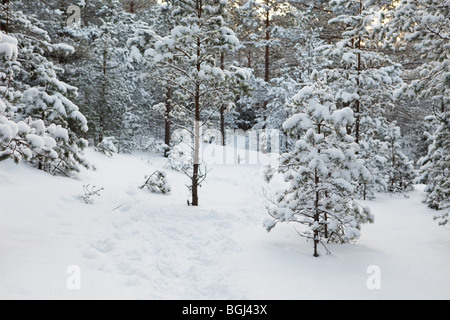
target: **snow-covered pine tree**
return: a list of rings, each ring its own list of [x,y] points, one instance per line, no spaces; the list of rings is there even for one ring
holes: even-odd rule
[[[295,47],[301,47],[304,42],[305,37],[314,38],[314,34],[306,31],[305,27],[309,21],[308,16],[296,8],[292,2],[281,0],[267,0],[259,1],[250,0],[242,2],[236,0],[233,8],[235,31],[242,44],[237,48],[237,58],[240,64],[254,70],[254,76],[251,86],[250,96],[244,97],[242,104],[250,104],[256,119],[256,128],[280,129],[282,122],[286,120],[289,115],[285,112],[284,105],[286,101],[281,102],[284,106],[280,108],[279,99],[283,95],[282,91],[292,87],[296,80],[294,74],[302,68],[296,60],[298,52],[308,52],[306,48],[297,51]],[[298,88],[291,92],[285,94],[292,96]],[[310,56],[308,61],[313,61]],[[288,71],[289,67],[294,70]]]
[[[374,118],[368,117],[362,117],[361,122],[361,140],[359,144],[361,148],[358,154],[360,158],[365,160],[366,167],[371,171],[371,178],[366,181],[361,181],[359,187],[359,194],[365,199],[374,199],[376,192],[403,192],[412,189],[414,183],[415,175],[413,163],[404,153],[404,142],[400,127],[394,121],[390,122],[383,117]]]
[[[364,1],[360,0],[331,0],[330,4],[334,13],[335,17],[329,20],[329,23],[343,29],[342,38],[337,43],[323,46],[318,49],[328,61],[328,66],[323,70],[334,93],[336,101],[342,107],[350,107],[354,111],[356,122],[347,128],[358,144],[366,140],[371,142],[372,138],[368,134],[378,129],[369,130],[368,126],[377,123],[383,123],[377,118],[383,118],[385,110],[393,107],[393,90],[402,83],[401,75],[401,65],[395,63],[379,49],[379,41],[376,31],[380,22],[378,7],[387,1],[381,0]],[[379,169],[370,167],[373,163],[372,159],[376,150],[370,147],[357,156],[366,161],[365,165],[375,176]],[[375,187],[375,184],[367,181],[360,181],[359,194],[363,197],[369,193],[373,194],[374,190],[368,190],[367,187]],[[382,181],[381,176],[371,182]],[[361,128],[363,122],[366,128]]]
[[[387,184],[385,180],[385,171],[388,160],[383,153],[380,152],[386,133],[388,127],[387,120],[383,117],[379,117],[374,119],[370,117],[362,117],[360,123],[361,135],[360,144],[359,142],[360,149],[357,156],[365,161],[365,165],[371,173],[370,177],[362,178],[357,187],[357,192],[360,198],[373,200],[377,192],[387,191]]]
[[[155,171],[150,175],[145,177],[146,180],[144,184],[138,188],[142,189],[146,186],[152,193],[156,193],[158,192],[164,194],[170,193],[171,191],[171,187],[167,181],[167,174],[163,171]]]
[[[104,1],[100,0],[79,3],[82,13],[82,26],[64,27],[61,33],[57,33],[58,38],[68,37],[76,51],[72,58],[64,63],[66,77],[79,88],[80,95],[75,99],[88,120],[90,129],[86,136],[93,145],[100,143],[103,137],[109,136],[115,138],[115,143],[119,152],[129,152],[135,149],[142,148],[141,144],[153,128],[156,121],[161,121],[155,112],[151,112],[150,107],[152,103],[150,85],[141,80],[142,70],[133,63],[132,54],[126,44],[130,34],[136,29],[148,26],[134,15],[124,12],[119,0]]]
[[[125,112],[124,103],[120,103],[132,92],[128,92],[126,86],[124,86],[126,70],[126,53],[119,45],[114,25],[110,23],[105,23],[98,28],[96,37],[91,44],[92,60],[95,64],[93,69],[91,81],[96,84],[96,89],[91,97],[97,108],[92,111],[97,119],[95,127],[97,142],[102,142],[104,136],[113,136],[119,133],[118,129],[121,125],[122,116]]]
[[[414,168],[413,164],[402,151],[402,140],[401,129],[397,126],[395,122],[390,123],[384,140],[379,151],[388,160],[385,164],[383,172],[385,175],[385,181],[387,185],[387,190],[391,192],[403,192],[412,188],[415,180]]]
[[[319,38],[320,29],[315,27],[313,22],[317,18],[309,6],[308,9],[300,10],[292,6],[287,15],[293,20],[290,24],[283,26],[277,25],[272,32],[279,40],[282,44],[284,53],[277,56],[278,59],[272,63],[278,71],[275,77],[270,80],[270,84],[266,86],[267,104],[265,110],[265,120],[264,127],[276,129],[282,128],[282,124],[292,115],[292,110],[286,107],[292,97],[300,90],[301,86],[308,82],[310,75],[314,73],[323,66],[323,60],[315,49],[324,44]],[[288,147],[294,141],[283,135],[282,140],[281,149],[286,151]]]
[[[434,217],[440,225],[446,225],[450,223],[450,111],[444,114],[445,118],[440,120],[441,124],[436,131],[433,143],[429,149],[429,161],[421,168],[422,172],[426,171],[432,179],[430,180],[426,188],[428,194],[426,202],[432,208],[444,211]]]
[[[124,9],[131,13],[139,13],[147,9],[151,6],[155,4],[156,1],[152,0],[120,0],[121,3],[123,3]]]
[[[2,62],[0,72],[0,161],[11,158],[17,163],[23,159],[28,160],[32,157],[33,150],[38,151],[44,149],[51,150],[50,146],[53,146],[55,142],[51,138],[47,138],[47,146],[41,136],[39,136],[35,130],[30,127],[31,123],[22,121],[16,122],[17,115],[14,110],[16,110],[15,104],[21,98],[21,93],[13,88],[11,84],[14,79],[14,74],[13,67],[18,55],[17,39],[6,34],[0,31],[0,61]],[[2,67],[4,62],[5,68]]]
[[[428,150],[428,154],[419,161],[421,174],[419,181],[426,183],[427,198],[426,203],[432,208],[439,210],[450,207],[450,149],[448,144],[450,120],[450,52],[449,48],[450,30],[449,18],[450,12],[450,5],[449,1],[429,0],[401,0],[397,6],[386,12],[388,23],[386,34],[388,44],[404,41],[414,44],[414,48],[420,55],[423,62],[416,70],[419,77],[408,85],[404,85],[399,92],[411,95],[415,93],[418,98],[432,100],[434,112],[428,119],[433,119],[437,129],[429,140],[433,141]],[[445,211],[439,224],[447,224],[449,220]]]
[[[273,18],[273,25],[270,30],[272,40],[269,47],[273,53],[274,52],[272,61],[270,65],[272,70],[269,84],[267,86],[267,103],[264,117],[267,121],[263,125],[269,128],[281,128],[281,124],[287,119],[285,114],[277,120],[274,113],[286,112],[285,106],[289,98],[293,96],[299,89],[299,83],[308,82],[308,78],[312,71],[318,68],[319,64],[317,60],[318,55],[315,53],[314,49],[323,43],[318,38],[318,30],[313,27],[313,21],[315,17],[309,10],[304,12],[292,6],[284,4],[287,8],[278,10],[274,9],[276,14]],[[283,47],[283,53],[279,52]]]
[[[145,81],[150,82],[153,89],[152,90],[155,105],[154,109],[164,117],[164,131],[165,157],[169,157],[169,153],[171,145],[171,138],[173,131],[173,121],[175,120],[172,115],[173,110],[172,105],[176,97],[173,93],[174,87],[162,78],[165,74],[165,69],[161,69],[156,61],[150,57],[144,57],[145,50],[151,47],[154,38],[144,30],[149,29],[160,36],[164,37],[169,35],[176,22],[171,16],[173,9],[172,3],[170,2],[158,4],[151,7],[148,11],[144,12],[147,20],[149,21],[149,28],[141,28],[137,30],[134,36],[127,40],[127,44],[131,49],[132,58],[137,62],[141,70],[145,70],[144,75]]]
[[[434,133],[432,138],[432,142],[429,147],[427,155],[419,160],[419,164],[421,164],[419,182],[425,182],[427,185],[425,189],[427,193],[427,197],[425,201],[429,207],[437,210],[441,210],[450,208],[450,122],[450,112],[444,113],[444,118],[439,120],[440,124]],[[448,213],[443,213],[447,217],[444,224],[448,223]]]
[[[368,208],[364,208],[355,201],[355,188],[357,180],[362,176],[366,177],[370,175],[362,160],[357,160],[356,152],[360,149],[354,138],[347,134],[347,127],[355,122],[353,111],[348,107],[337,110],[333,94],[326,89],[319,81],[311,86],[304,87],[293,98],[293,107],[297,112],[283,124],[283,128],[292,136],[298,139],[293,150],[287,153],[282,154],[278,170],[290,184],[288,189],[277,194],[276,198],[269,210],[272,219],[266,220],[265,227],[269,231],[277,224],[281,222],[295,222],[302,225],[302,229],[297,231],[300,235],[313,240],[315,258],[319,255],[318,245],[325,239],[330,242],[346,243],[359,237],[361,224],[368,222],[373,222],[374,219]]]
[[[193,144],[193,168],[187,172],[191,180],[192,205],[197,207],[199,182],[203,180],[205,173],[200,172],[200,147],[201,139],[200,134],[203,128],[215,113],[219,111],[224,102],[221,97],[224,91],[229,90],[231,83],[231,72],[220,67],[218,60],[222,51],[237,46],[239,42],[233,31],[225,26],[222,14],[227,4],[224,0],[189,1],[181,0],[173,0],[172,5],[171,17],[176,26],[172,28],[169,35],[163,36],[158,35],[152,30],[140,30],[134,37],[139,39],[140,49],[146,58],[152,59],[163,72],[158,78],[163,83],[172,87],[173,102],[171,116],[183,122],[183,126],[191,133]]]
[[[4,94],[14,92],[13,97],[16,103],[9,105],[9,111],[15,115],[14,121],[18,123],[29,123],[34,129],[34,134],[51,137],[52,140],[43,141],[36,138],[31,145],[33,153],[24,158],[40,169],[57,174],[69,175],[73,171],[79,171],[81,166],[89,166],[83,156],[82,151],[86,146],[86,140],[79,138],[78,134],[87,131],[87,120],[80,112],[78,107],[71,101],[77,94],[76,88],[60,80],[57,73],[62,71],[45,57],[52,52],[58,50],[69,54],[73,52],[73,47],[62,44],[52,44],[46,31],[34,25],[34,18],[23,14],[17,7],[20,3],[8,3],[9,7],[7,11],[2,10],[1,15],[8,14],[8,31],[18,42],[19,46],[18,59],[11,65],[10,74],[14,76],[7,79],[8,84]],[[45,151],[41,147],[48,147]]]

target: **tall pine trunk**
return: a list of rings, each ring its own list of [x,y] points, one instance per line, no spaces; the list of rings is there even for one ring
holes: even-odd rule
[[[199,159],[200,137],[200,107],[200,81],[198,78],[195,88],[195,117],[194,140],[194,160],[192,182],[192,206],[198,206],[198,193],[199,171]],[[197,56],[200,57],[201,52],[200,50],[201,42],[200,38],[197,38]],[[201,69],[201,61],[197,57],[197,64],[196,67],[198,73]]]
[[[391,144],[391,151],[392,163],[393,173],[391,179],[391,186],[392,190],[394,190],[395,180],[395,168],[396,164],[395,149],[395,140],[393,137]]]
[[[225,106],[223,103],[220,109],[220,129],[222,137],[222,146],[224,146],[226,145],[226,141],[225,122]],[[220,57],[221,69],[222,70],[224,70],[224,53],[222,52]]]
[[[106,43],[103,49],[102,58],[102,75],[103,77],[102,82],[101,99],[101,103],[99,113],[100,133],[99,131],[98,143],[102,142],[104,137],[104,133],[107,128],[106,121],[107,123],[106,116],[106,111],[108,107],[107,104],[107,90],[108,92],[107,83],[107,71],[108,51],[109,49]]]
[[[315,169],[315,184],[316,188],[315,197],[315,208],[314,221],[315,223],[319,223],[320,219],[319,204],[319,190],[318,192],[319,179],[317,171],[317,169]],[[317,227],[314,231],[314,257],[318,257],[319,256],[318,252],[319,236],[319,230]]]
[[[265,51],[265,74],[264,78],[265,82],[269,82],[270,78],[270,48],[269,44],[270,38],[270,32],[269,27],[270,29],[270,10],[268,6],[266,10],[265,23],[265,38],[266,42]],[[269,6],[268,0],[267,0],[265,5]]]
[[[269,43],[270,39],[270,13],[269,0],[266,0],[266,7],[267,5],[265,16],[265,38],[266,42],[265,49],[265,61],[264,65],[265,65],[264,79],[267,84],[270,80],[270,47]],[[265,129],[266,127],[266,121],[267,117],[266,115],[268,102],[266,99],[263,104],[263,127],[261,128]]]
[[[358,98],[355,102],[355,114],[356,118],[355,125],[355,142],[359,144],[360,140],[360,120],[361,104],[359,99]],[[361,72],[361,54],[360,49],[361,51],[362,38],[360,34],[357,41],[357,47],[358,51],[357,58],[357,90],[359,95],[360,79],[359,79]],[[359,14],[361,17],[362,13],[362,0],[360,0],[359,7]]]
[[[170,149],[169,148],[170,145],[171,127],[170,112],[172,111],[171,108],[171,87],[167,86],[165,106],[166,107],[165,114],[165,144],[167,147],[165,150],[164,157],[168,157]]]
[[[7,21],[0,23],[0,30],[5,32],[7,35],[9,32],[9,26],[10,20],[9,16],[10,4],[10,0],[2,0],[2,11],[3,9],[6,13],[6,20]]]

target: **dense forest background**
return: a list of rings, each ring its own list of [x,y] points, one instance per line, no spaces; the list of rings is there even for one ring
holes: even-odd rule
[[[284,1],[280,0],[180,1],[157,2],[152,0],[1,0],[0,27],[0,73],[1,159],[25,160],[50,173],[67,175],[89,164],[80,151],[89,145],[105,151],[127,152],[161,148],[169,158],[177,144],[176,128],[188,128],[200,120],[205,128],[219,130],[222,142],[227,129],[276,129],[282,132],[282,152],[291,151],[304,133],[305,122],[288,123],[299,112],[311,113],[311,119],[319,122],[317,134],[323,134],[323,128],[339,127],[336,121],[327,124],[328,116],[319,121],[320,108],[313,110],[312,101],[337,110],[351,108],[355,119],[338,124],[360,145],[356,155],[364,161],[372,178],[362,175],[357,192],[364,198],[383,188],[394,192],[406,190],[414,181],[428,184],[428,203],[432,208],[443,209],[449,206],[450,191],[449,122],[449,17],[450,3],[445,0],[380,0]],[[200,174],[194,163],[194,176]],[[329,144],[337,148],[334,140]]]

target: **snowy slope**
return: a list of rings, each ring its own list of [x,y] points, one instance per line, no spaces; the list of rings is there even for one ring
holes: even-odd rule
[[[423,192],[420,186],[409,197],[381,195],[374,201],[368,202],[376,219],[375,224],[363,226],[361,239],[355,244],[328,246],[333,254],[312,258],[312,245],[297,235],[293,225],[280,225],[268,234],[261,225],[267,217],[263,187],[269,195],[283,184],[275,179],[274,185],[267,185],[262,178],[263,165],[215,165],[200,192],[200,208],[187,207],[186,177],[178,172],[166,170],[173,191],[169,195],[154,194],[138,187],[144,183],[144,176],[164,167],[166,159],[154,154],[116,155],[110,158],[88,150],[87,156],[96,167],[97,171],[84,171],[75,179],[54,177],[22,165],[17,166],[11,162],[0,162],[0,298],[7,299],[264,299],[450,299],[450,280],[447,273],[450,263],[450,232],[433,222],[434,213],[421,203]],[[90,206],[80,199],[86,184],[105,188]],[[379,266],[381,289],[369,290],[366,284],[368,278],[367,267]],[[71,265],[79,269],[80,289],[70,290],[67,284]]]

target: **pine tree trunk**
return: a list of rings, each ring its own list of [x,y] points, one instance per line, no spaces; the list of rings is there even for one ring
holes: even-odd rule
[[[193,167],[192,184],[192,206],[198,206],[198,192],[199,172],[199,145],[200,141],[199,128],[199,117],[197,117],[198,114],[199,116],[199,112],[197,113],[197,100],[198,96],[196,96],[196,118],[197,120],[195,125],[194,144],[194,163]]]
[[[355,133],[355,142],[359,144],[360,140],[360,114],[361,110],[360,105],[360,101],[359,99],[355,101],[356,112]],[[362,37],[360,35],[357,42],[357,47],[358,51],[357,58],[358,59],[357,64],[357,89],[359,92],[360,83],[360,79],[359,79],[361,72],[361,53],[360,53],[362,41]],[[359,14],[361,17],[362,13],[362,0],[360,0],[359,10]]]
[[[6,12],[6,19],[5,23],[0,23],[0,30],[5,32],[7,35],[9,32],[9,18],[10,4],[10,0],[2,0],[2,10],[5,10]]]
[[[270,68],[270,48],[269,44],[270,38],[270,33],[269,29],[270,25],[270,12],[269,8],[266,9],[265,26],[265,37],[266,41],[265,52],[265,77],[264,75],[265,82],[269,82],[270,78],[270,72],[269,74]],[[266,0],[266,5],[269,6],[268,0]]]
[[[316,191],[315,197],[315,208],[314,223],[318,222],[320,221],[319,204],[319,191]],[[318,257],[319,256],[318,252],[319,236],[319,230],[318,228],[314,230],[314,257]],[[317,173],[317,169],[315,169],[315,182],[316,190],[318,189],[319,181],[319,177]]]
[[[395,169],[396,164],[395,153],[395,141],[393,138],[391,151],[392,161],[392,165],[393,171],[391,183],[392,190],[394,190],[395,178],[395,173],[396,167]]]
[[[269,44],[270,38],[270,29],[269,31],[270,23],[270,13],[269,0],[266,0],[266,5],[267,7],[265,17],[265,38],[266,42],[265,51],[265,66],[264,79],[267,84],[270,80],[270,48]],[[267,117],[266,114],[268,102],[266,99],[263,104],[263,124],[262,129],[266,129],[266,121]]]
[[[198,193],[199,171],[199,159],[200,137],[200,83],[198,78],[195,88],[195,127],[194,132],[194,160],[192,182],[192,206],[198,206]],[[200,56],[201,52],[200,50],[201,42],[200,38],[197,38],[197,63],[196,68],[199,73],[201,69]]]
[[[220,109],[220,129],[222,137],[222,146],[224,146],[226,145],[226,141],[225,122],[225,106],[223,103]],[[221,65],[221,70],[224,70],[224,53],[222,52],[220,57]]]
[[[198,182],[199,168],[199,164],[194,164],[193,170],[192,185],[192,206],[198,206]]]
[[[327,238],[328,238],[328,225],[329,224],[325,223],[324,228],[324,237]],[[322,125],[320,124],[318,124],[318,134],[321,134],[321,129]],[[324,214],[324,221],[327,222],[328,217],[326,211]],[[316,187],[318,187],[319,181],[319,177],[316,177]],[[325,197],[328,197],[328,193],[326,190],[325,195]],[[318,151],[319,155],[321,152],[320,148]],[[325,102],[321,101],[322,104]]]
[[[193,167],[192,186],[192,206],[198,206],[198,194],[199,172],[199,158],[200,136],[200,127],[199,129],[200,121],[200,117],[199,98],[200,86],[196,85],[195,108],[196,120],[195,127],[194,132],[195,130],[194,137],[194,163]]]
[[[319,256],[318,252],[319,236],[319,230],[318,228],[314,230],[314,257],[318,257]],[[320,192],[316,191],[315,208],[314,222],[319,222],[319,193]]]
[[[226,144],[226,139],[225,122],[225,107],[223,104],[220,109],[220,129],[222,137],[222,146],[225,146]]]
[[[367,185],[365,182],[363,185],[363,200],[366,200],[367,189]]]
[[[106,44],[105,45],[102,56],[103,59],[102,64],[102,71],[103,77],[101,98],[102,104],[100,107],[99,117],[100,125],[100,137],[101,137],[99,142],[102,142],[104,133],[107,128],[106,122],[107,122],[106,118],[107,102],[107,68],[108,52],[109,48]]]
[[[169,152],[170,141],[171,131],[171,123],[170,119],[171,105],[171,89],[169,85],[167,88],[165,106],[166,104],[165,119],[165,143],[167,147],[165,150],[164,156],[168,158]]]

